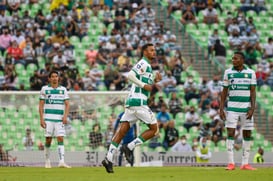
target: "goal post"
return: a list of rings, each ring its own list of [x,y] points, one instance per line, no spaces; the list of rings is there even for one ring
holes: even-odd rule
[[[67,151],[88,151],[92,150],[99,151],[107,151],[106,140],[107,139],[106,135],[113,136],[107,132],[110,124],[113,126],[117,116],[124,111],[124,103],[129,91],[96,91],[92,92],[86,91],[74,91],[72,92],[68,92],[70,99],[70,109],[69,114],[70,130],[64,143]],[[22,143],[26,128],[31,128],[33,134],[35,138],[35,143],[34,150],[38,150],[37,144],[44,143],[44,134],[43,130],[40,126],[38,107],[39,107],[39,91],[0,91],[0,105],[1,109],[0,116],[0,139],[0,143],[4,143],[8,148],[21,151],[25,149]],[[103,135],[103,139],[102,143],[98,143],[96,147],[90,147],[89,133],[92,131],[92,126],[97,123],[100,125],[101,131]],[[138,146],[135,150],[135,166],[140,166],[140,149]],[[139,125],[137,125],[137,136],[139,133]],[[55,142],[52,147],[56,146]]]

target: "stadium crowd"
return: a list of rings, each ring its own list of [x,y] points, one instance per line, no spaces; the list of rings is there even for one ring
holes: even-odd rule
[[[120,90],[126,89],[128,85],[126,74],[140,55],[140,48],[147,43],[152,43],[156,46],[157,57],[151,64],[154,71],[159,71],[164,78],[156,86],[149,100],[149,105],[156,115],[161,132],[159,136],[154,138],[149,144],[152,149],[162,145],[167,150],[196,150],[200,137],[206,137],[217,146],[218,142],[225,139],[224,132],[224,123],[219,116],[219,95],[221,91],[221,76],[215,74],[211,80],[206,76],[197,81],[194,76],[190,74],[191,62],[184,60],[181,47],[177,45],[176,36],[166,27],[164,21],[157,19],[155,11],[150,3],[145,3],[141,0],[91,1],[87,3],[83,1],[65,0],[61,1],[52,0],[50,4],[45,1],[30,0],[26,1],[16,1],[4,0],[0,6],[0,49],[1,53],[0,72],[1,90],[40,90],[43,85],[47,84],[47,76],[51,70],[58,70],[61,75],[61,84],[66,87],[69,91]],[[195,0],[193,4],[188,1],[181,1],[169,0],[168,15],[177,10],[182,11],[181,23],[185,25],[189,23],[200,24],[195,18],[199,13],[203,13],[203,24],[219,23],[217,15],[218,12],[228,14],[224,30],[228,35],[229,48],[233,50],[238,49],[244,51],[247,58],[246,64],[253,67],[257,63],[257,70],[258,86],[268,84],[273,91],[273,64],[268,61],[273,55],[273,42],[272,37],[268,37],[268,43],[263,45],[259,41],[259,36],[254,21],[255,17],[246,17],[246,11],[253,10],[259,14],[262,10],[266,10],[264,1],[255,1],[257,4],[250,4],[245,1],[238,9],[236,14],[227,11],[214,1]],[[208,51],[210,55],[214,55],[222,64],[226,65],[226,48],[216,28],[208,41]],[[90,134],[90,143],[94,148],[103,144],[102,136],[98,137],[99,141],[94,140],[94,133]],[[197,135],[186,144],[189,134],[197,130]],[[27,71],[27,81],[23,81],[20,77],[23,71]],[[100,126],[96,125],[93,130],[100,131]],[[180,141],[185,148],[178,149]],[[263,58],[258,62],[258,53]],[[183,71],[187,77],[181,77]]]

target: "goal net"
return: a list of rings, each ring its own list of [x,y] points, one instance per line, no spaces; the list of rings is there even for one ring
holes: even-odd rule
[[[69,123],[66,127],[66,131],[67,135],[64,143],[67,151],[76,151],[99,150],[103,151],[107,149],[107,145],[111,139],[113,126],[118,114],[120,114],[124,109],[124,102],[128,92],[124,91],[122,92],[69,92],[70,102]],[[1,107],[0,118],[0,143],[4,145],[6,149],[15,150],[24,150],[25,148],[22,141],[25,135],[27,128],[31,129],[31,135],[35,138],[33,150],[38,150],[40,145],[44,143],[44,131],[40,126],[40,122],[38,109],[39,101],[39,92],[0,92],[0,103]],[[101,129],[97,132],[102,136],[98,136],[99,134],[94,134],[91,143],[89,138],[90,132],[94,131],[95,124]],[[51,146],[56,147],[55,142]]]

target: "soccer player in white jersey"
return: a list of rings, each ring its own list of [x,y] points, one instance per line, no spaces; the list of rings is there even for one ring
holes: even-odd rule
[[[67,91],[65,87],[59,85],[59,75],[57,71],[51,71],[49,74],[49,84],[42,87],[40,94],[39,110],[40,118],[40,123],[41,127],[45,129],[45,138],[46,136],[45,145],[45,157],[46,159],[45,164],[45,168],[51,168],[50,159],[50,148],[53,137],[57,137],[58,147],[58,151],[59,163],[58,167],[65,168],[72,168],[66,164],[65,165],[64,158],[64,141],[63,141],[65,134],[65,129],[64,124],[67,124],[67,118],[69,111],[69,97]]]
[[[146,124],[149,128],[127,145],[123,145],[121,148],[125,155],[126,159],[130,164],[133,162],[132,157],[132,152],[129,151],[132,150],[137,146],[142,144],[156,135],[158,131],[157,121],[153,113],[147,105],[147,100],[154,86],[154,84],[162,79],[161,75],[158,72],[154,77],[150,63],[154,59],[156,55],[155,48],[153,44],[144,44],[141,51],[142,56],[141,60],[137,62],[137,63],[128,74],[128,78],[133,84],[130,91],[125,104],[125,112],[120,121],[121,122],[119,126],[118,130],[113,137],[112,141],[105,159],[102,162],[102,164],[105,168],[108,173],[113,173],[113,157],[122,139],[126,134],[130,127],[132,125],[138,120],[140,120]]]
[[[237,125],[238,121],[241,121],[241,128],[243,131],[243,143],[242,147],[243,149],[241,170],[255,170],[248,162],[249,159],[251,142],[252,141],[251,132],[254,127],[253,115],[255,107],[256,95],[256,77],[254,71],[244,66],[244,54],[241,52],[235,52],[232,58],[233,67],[226,70],[224,75],[223,82],[223,90],[221,95],[220,110],[220,115],[221,119],[226,120],[226,126],[228,134],[227,141],[226,141],[228,157],[228,165],[225,170],[235,170],[234,153],[234,143],[235,129]],[[228,94],[229,98],[227,105],[227,117],[224,111],[224,106]]]

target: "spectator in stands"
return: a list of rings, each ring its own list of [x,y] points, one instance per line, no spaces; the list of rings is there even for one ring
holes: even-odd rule
[[[209,92],[209,87],[208,89],[207,82],[208,82],[207,77],[203,77],[202,80],[202,81],[199,85],[199,91],[198,89],[199,93],[200,96],[204,94]]]
[[[2,28],[2,35],[0,35],[0,50],[2,54],[3,55],[6,50],[10,47],[10,43],[12,42],[12,37],[9,32],[8,28]]]
[[[115,75],[116,77],[118,73],[115,67],[112,62],[113,61],[109,61],[109,62],[106,66],[104,70],[104,83],[107,89],[107,90],[111,90],[109,89],[113,90],[115,89],[113,81],[114,81]]]
[[[171,97],[168,103],[168,105],[170,112],[173,116],[174,120],[176,118],[176,114],[180,112],[182,112],[182,103],[180,99],[176,97],[178,96],[177,95],[176,92],[172,92],[171,95]]]
[[[253,47],[250,47],[246,48],[244,52],[245,58],[245,64],[249,66],[251,68],[253,65],[258,64],[257,57],[258,59],[258,54],[257,50]]]
[[[207,93],[199,94],[201,95],[199,100],[198,103],[198,107],[200,111],[201,115],[202,114],[209,112],[210,104],[211,100],[209,96],[209,92],[205,92]]]
[[[96,62],[97,57],[98,55],[98,51],[94,49],[94,45],[92,44],[90,44],[89,49],[85,51],[86,62],[89,66],[93,66]]]
[[[236,30],[240,35],[240,31],[241,31],[239,26],[237,18],[232,18],[232,23],[230,23],[227,27],[227,31],[229,36],[233,35],[233,34]]]
[[[53,69],[58,70],[65,69],[63,68],[67,67],[67,60],[65,56],[63,55],[63,51],[60,49],[59,48],[57,55],[54,56],[52,61],[53,65]]]
[[[168,122],[171,121],[171,118],[169,113],[167,109],[167,105],[166,104],[162,104],[164,105],[161,105],[160,110],[157,114],[156,119],[157,117],[158,126],[161,130],[161,128],[166,129],[168,125]]]
[[[216,42],[216,40],[220,40],[220,38],[218,34],[218,29],[214,29],[213,33],[208,37],[208,54],[209,56],[212,55],[213,47],[215,46]]]
[[[180,11],[183,9],[184,5],[183,1],[177,0],[168,0],[168,6],[167,13],[167,17],[170,18],[171,13],[177,10],[181,10]]]
[[[253,5],[253,1],[251,0],[242,0],[240,1],[241,5],[239,9],[241,9],[239,10],[245,13],[248,11],[252,11],[251,10],[255,11],[255,9]]]
[[[97,123],[95,124],[94,124],[92,128],[92,132],[90,132],[89,137],[89,146],[93,149],[98,148],[96,147],[102,146],[103,135],[102,134],[100,129],[100,125]]]
[[[6,8],[6,0],[2,0],[0,3],[0,10],[1,12],[6,10],[7,6]]]
[[[192,151],[196,152],[195,151],[197,150],[199,143],[197,138],[195,136],[192,140],[192,145],[191,143],[192,149]]]
[[[273,39],[271,36],[270,38],[269,36],[268,41],[267,43],[263,45],[263,58],[269,59],[267,58],[273,58]]]
[[[121,25],[123,21],[126,21],[126,17],[125,10],[122,6],[123,5],[118,5],[118,7],[115,11],[114,24],[114,29],[119,30],[121,29]]]
[[[21,30],[19,29],[17,29],[16,32],[16,34],[12,36],[12,41],[14,41],[15,40],[19,46],[24,40],[25,42],[25,37],[21,34]]]
[[[262,72],[266,73],[267,74],[271,73],[270,72],[270,63],[266,60],[262,59],[258,64],[257,67],[258,67],[262,68]]]
[[[273,90],[273,63],[271,63],[270,66],[270,74],[269,72],[266,80],[267,85],[269,85],[271,89],[272,92]]]
[[[171,147],[171,151],[176,152],[190,152],[192,151],[192,147],[191,146],[187,141],[187,139],[185,135],[183,135],[179,138],[181,139],[179,140]]]
[[[6,1],[7,7],[8,12],[9,10],[9,14],[13,14],[15,12],[19,12],[17,11],[21,10],[20,5],[21,5],[21,1],[19,0],[8,0]]]
[[[14,65],[13,67],[5,67],[5,72],[4,76],[5,80],[4,82],[7,89],[8,90],[14,90],[18,89],[16,87],[18,80],[18,75],[15,70],[15,69]]]
[[[114,86],[114,90],[119,91],[125,89],[126,85],[127,85],[127,81],[126,77],[119,72],[118,72],[114,78],[113,82]]]
[[[176,92],[176,83],[177,83],[175,78],[172,74],[171,71],[167,71],[166,74],[160,82],[156,84],[157,89],[160,91],[162,91],[162,89],[167,96],[172,92]]]
[[[60,43],[58,44],[62,45],[67,41],[69,41],[67,37],[64,33],[66,31],[56,31],[56,34],[51,37],[52,42],[53,44],[56,43]]]
[[[141,10],[144,6],[143,0],[129,0],[130,4],[136,3],[138,5],[138,9]]]
[[[240,38],[240,34],[239,31],[238,31],[234,29],[231,36],[228,37],[228,39],[229,45],[232,50],[239,50],[239,51],[243,49],[243,47],[244,41],[243,43],[241,36]]]
[[[187,80],[184,85],[185,99],[187,104],[189,104],[189,102],[190,100],[195,98],[196,99],[200,98],[199,97],[199,94],[197,92],[197,86],[195,82],[194,81],[192,76],[189,76]]]
[[[267,73],[263,72],[263,68],[259,66],[258,67],[256,73],[255,71],[257,82],[257,89],[260,90],[260,87],[264,85],[267,77]]]
[[[68,37],[75,36],[79,35],[80,33],[79,27],[75,19],[74,19],[70,16],[68,16],[67,19],[67,24],[64,24],[66,23],[62,21],[62,18],[58,19],[59,20],[55,23],[58,24],[58,28],[57,26],[55,30],[53,26],[53,30],[60,31],[64,31],[63,28],[65,28]],[[83,37],[82,35],[81,39]]]
[[[248,22],[244,13],[239,10],[238,13],[237,17],[236,17],[238,24],[238,25],[240,29],[240,33],[241,35],[247,30],[247,26]]]
[[[188,134],[189,132],[191,127],[195,126],[199,128],[202,124],[202,120],[199,118],[199,114],[196,112],[195,111],[195,107],[193,106],[191,106],[189,110],[189,111],[186,112],[185,119],[186,119],[184,124],[183,125],[187,130]]]
[[[27,149],[28,151],[33,150],[34,142],[35,144],[35,139],[33,135],[31,133],[31,129],[29,128],[26,129],[26,134],[22,141],[26,151]]]
[[[254,23],[253,17],[249,17],[247,22],[246,29],[245,28],[246,32],[248,30],[252,31],[253,29],[257,29],[255,24]]]
[[[209,161],[211,157],[211,153],[207,144],[207,139],[208,138],[204,137],[200,139],[200,143],[196,151],[196,160],[197,158],[196,162],[199,163],[205,163],[209,162]]]
[[[29,43],[25,45],[27,46],[23,49],[23,58],[25,61],[25,65],[27,68],[28,64],[32,63],[36,64],[37,68],[38,67],[38,63],[36,57],[34,49],[33,51],[32,43]]]
[[[44,85],[42,81],[39,77],[38,70],[35,70],[29,80],[30,86],[30,90],[35,91],[41,90],[42,86]]]
[[[158,108],[159,109],[157,104],[155,100],[155,94],[151,94],[149,98],[148,99],[148,105],[150,109],[154,112],[158,112]]]
[[[215,44],[212,48],[212,52],[214,52],[215,59],[219,62],[219,64],[223,66],[224,69],[226,65],[226,47],[221,43],[219,39],[218,38],[215,42]]]
[[[7,55],[8,53],[11,57],[12,59],[13,57],[14,61],[15,64],[20,63],[24,65],[26,65],[26,61],[22,58],[24,58],[22,49],[20,48],[19,47],[16,41],[14,41],[16,40],[12,41],[11,45],[7,50]]]
[[[78,29],[77,29],[78,31],[76,32],[78,37],[79,37],[82,42],[82,40],[83,38],[88,35],[88,30],[90,26],[90,24],[86,22],[86,20],[82,18],[80,22],[79,24],[78,22]]]
[[[71,62],[75,62],[75,55],[74,46],[70,44],[70,43],[69,41],[65,41],[63,47],[62,45],[63,55],[65,56],[68,63]]]
[[[211,132],[210,123],[206,123],[202,125],[200,129],[198,139],[200,140],[202,138],[207,138],[207,140],[210,140],[211,138]]]
[[[258,15],[261,11],[267,11],[266,5],[266,1],[264,0],[254,0],[254,9]]]
[[[166,151],[171,147],[178,141],[179,137],[179,132],[175,127],[175,122],[172,120],[167,123],[167,128],[166,126],[165,133],[163,143],[162,145],[163,147]]]
[[[207,5],[207,1],[205,0],[194,0],[194,8],[196,12],[196,15],[198,15],[200,11],[204,10],[205,8],[206,10]]]
[[[204,20],[203,18],[203,23],[210,24],[217,23],[218,25],[219,21],[218,18],[218,14],[215,8],[214,9],[212,5],[208,5],[206,9],[203,12]]]
[[[37,74],[40,79],[41,79],[42,83],[42,85],[44,85],[48,84],[48,76],[52,69],[51,70],[51,66],[52,64],[48,62],[46,62],[45,65],[45,67],[41,69],[38,70]]]
[[[250,48],[252,48],[261,52],[261,48],[259,42],[259,36],[256,32],[256,29],[251,29],[253,30],[247,30],[246,37],[246,42],[244,46],[245,46],[245,49]]]
[[[146,6],[144,6],[142,10],[141,9],[142,13],[149,23],[150,22],[154,22],[156,17],[156,14],[154,9],[152,9],[151,3],[147,3]]]
[[[214,143],[216,147],[217,145],[217,143],[222,140],[225,140],[226,139],[224,135],[223,137],[223,133],[225,130],[224,124],[221,120],[219,116],[215,116],[210,126],[211,127],[212,137],[211,139]]]
[[[111,11],[110,10],[109,6],[105,5],[104,7],[103,16],[103,22],[106,27],[107,28],[109,24],[111,24],[113,21],[113,16]]]
[[[228,29],[229,26],[233,23],[233,19],[234,19],[231,12],[229,11],[228,10],[227,15],[224,21],[225,21],[225,30],[227,33],[228,34],[229,34]]]
[[[186,8],[187,9],[183,10],[181,19],[180,20],[181,22],[184,26],[189,23],[192,23],[196,25],[196,27],[198,27],[198,23],[195,16],[194,11],[193,12],[192,8],[190,4],[188,4],[187,3]]]
[[[209,89],[210,95],[219,95],[222,90],[222,81],[220,81],[220,75],[216,73],[216,74],[213,75],[213,79],[208,82],[208,84],[207,84]]]

